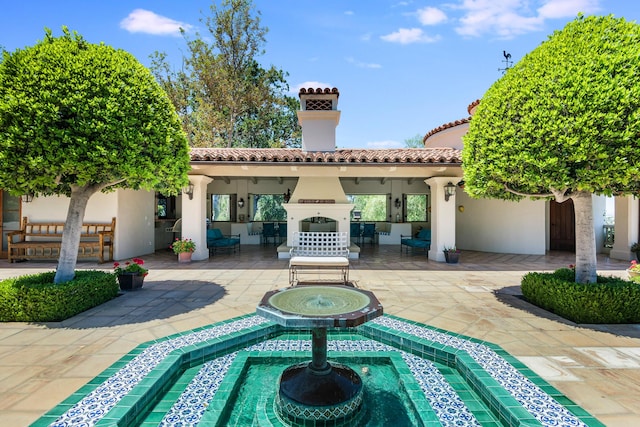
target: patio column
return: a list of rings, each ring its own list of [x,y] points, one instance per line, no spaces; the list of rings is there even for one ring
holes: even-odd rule
[[[639,230],[638,226],[639,222],[640,212],[638,199],[633,196],[615,196],[615,236],[613,248],[611,250],[609,256],[613,259],[628,260],[635,259],[635,255],[629,251],[632,244],[638,242]]]
[[[444,252],[443,251],[445,247],[453,247],[456,243],[456,228],[455,224],[456,216],[456,198],[455,194],[450,196],[445,201],[445,186],[450,183],[455,184],[459,181],[460,177],[434,177],[424,180],[430,186],[431,198],[431,245],[428,256],[430,260],[441,262],[445,262]]]
[[[193,261],[209,259],[209,252],[206,243],[206,219],[207,185],[214,179],[201,175],[189,175],[190,183],[194,186],[192,199],[186,194],[182,194],[182,237],[192,239],[196,245],[196,249],[192,256]]]

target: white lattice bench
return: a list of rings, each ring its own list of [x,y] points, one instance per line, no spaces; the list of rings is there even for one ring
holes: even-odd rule
[[[299,273],[306,272],[321,273],[328,269],[339,270],[341,282],[347,285],[349,277],[349,258],[348,237],[347,232],[294,232],[292,246],[290,250],[289,273],[289,279],[291,286],[299,281]]]

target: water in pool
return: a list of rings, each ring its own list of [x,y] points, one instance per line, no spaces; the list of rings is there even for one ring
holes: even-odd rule
[[[305,356],[298,357],[249,357],[243,369],[241,377],[233,379],[233,392],[222,413],[212,408],[208,408],[200,421],[199,425],[216,426],[249,426],[256,425],[256,414],[263,413],[272,420],[276,419],[274,402],[278,389],[278,379],[285,368],[293,364],[305,361]],[[345,360],[344,356],[330,359],[342,363],[348,363],[350,367],[360,374],[364,387],[364,406],[362,411],[362,418],[358,420],[358,425],[369,427],[380,427],[392,425],[396,427],[424,425],[405,390],[405,379],[401,379],[394,365],[386,357]],[[157,418],[167,400],[175,401],[175,398],[197,374],[201,367],[188,368],[148,417]],[[226,388],[223,381],[221,389]]]

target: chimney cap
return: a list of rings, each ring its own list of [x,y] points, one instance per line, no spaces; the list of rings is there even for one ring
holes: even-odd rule
[[[299,91],[299,95],[312,94],[334,94],[339,97],[339,92],[337,88],[330,88],[326,87],[328,88],[301,88]]]

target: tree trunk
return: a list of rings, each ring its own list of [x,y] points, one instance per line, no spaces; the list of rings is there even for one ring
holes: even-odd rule
[[[597,274],[596,270],[597,266],[592,201],[592,194],[587,192],[577,192],[571,196],[574,203],[575,213],[576,243],[576,275],[575,279],[577,283],[596,283],[597,278]]]
[[[60,255],[54,281],[55,284],[69,281],[74,278],[83,221],[86,208],[89,199],[96,189],[91,187],[85,187],[77,188],[72,189],[67,216],[62,236]]]

